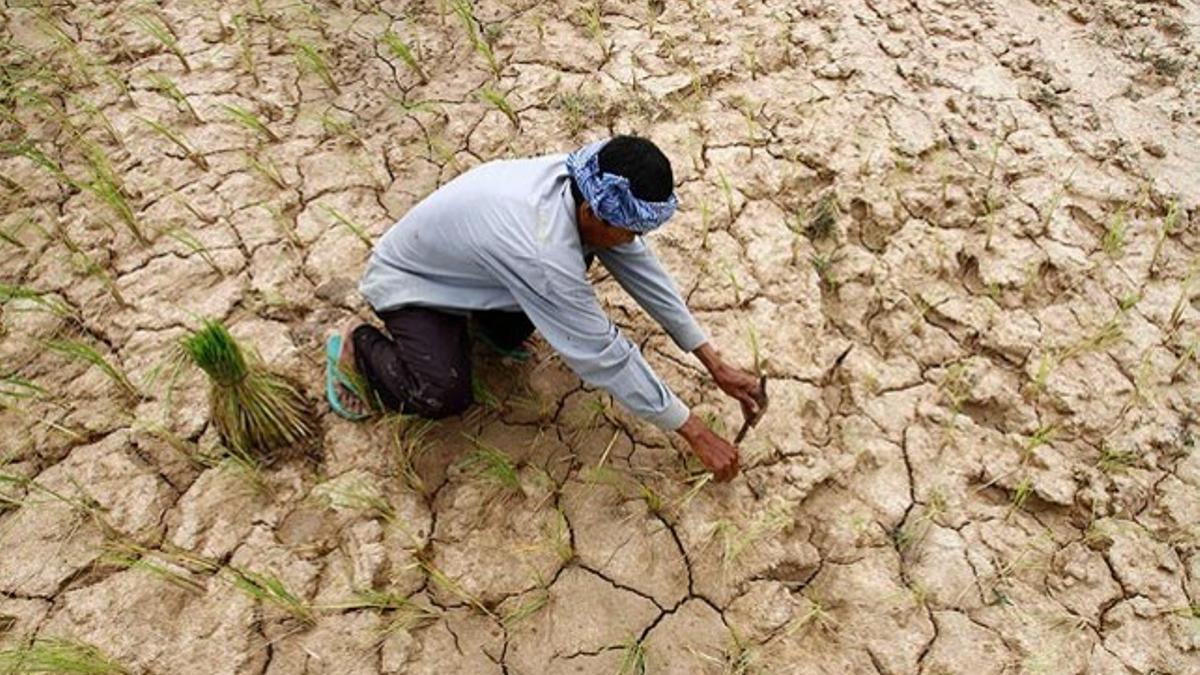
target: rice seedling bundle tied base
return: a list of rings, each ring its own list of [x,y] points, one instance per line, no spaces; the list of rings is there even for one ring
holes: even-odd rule
[[[294,384],[282,375],[272,370],[254,354],[247,355],[221,322],[210,320],[184,340],[183,349],[196,365],[208,375],[210,380],[210,403],[212,420],[224,442],[236,451],[252,453],[268,461],[303,450],[314,436],[313,409]]]

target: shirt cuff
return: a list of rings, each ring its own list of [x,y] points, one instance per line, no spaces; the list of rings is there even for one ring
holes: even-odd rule
[[[672,394],[671,402],[664,411],[648,418],[648,420],[663,430],[674,431],[680,428],[687,420],[690,415],[690,409],[676,396]]]
[[[682,351],[690,353],[706,342],[708,338],[704,332],[694,320],[692,320],[676,329],[672,335],[672,339]]]

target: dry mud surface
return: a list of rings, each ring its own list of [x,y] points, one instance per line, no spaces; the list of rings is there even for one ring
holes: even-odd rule
[[[6,297],[0,353],[5,379],[0,527],[0,646],[51,635],[90,644],[134,673],[1200,673],[1200,375],[1200,96],[1197,91],[1200,6],[1191,0],[872,0],[777,2],[478,2],[466,18],[452,2],[8,2],[3,11],[6,153],[0,160],[0,276],[42,297]],[[745,366],[753,361],[751,326],[771,381],[772,412],[743,444],[744,474],[729,485],[707,484],[680,445],[584,386],[542,344],[532,362],[512,365],[478,352],[479,407],[426,430],[393,421],[354,425],[323,412],[320,458],[282,461],[256,475],[230,463],[194,459],[215,444],[200,376],[185,369],[169,397],[160,365],[201,316],[217,317],[320,401],[323,334],[352,315],[369,316],[354,287],[369,251],[350,223],[374,239],[421,197],[469,167],[493,158],[561,151],[626,130],[652,137],[674,160],[682,210],[652,241],[719,348]],[[731,435],[739,412],[609,279],[596,278],[604,303],[680,395]],[[65,337],[93,346],[130,379],[132,391],[45,341]],[[462,462],[480,447],[509,455],[515,477]],[[96,195],[104,163],[122,186],[130,214]],[[419,74],[393,48],[400,40],[415,50]],[[255,114],[263,129],[236,120],[236,108]]]

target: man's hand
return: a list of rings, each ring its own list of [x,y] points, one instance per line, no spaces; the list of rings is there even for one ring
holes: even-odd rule
[[[699,459],[714,475],[718,481],[729,481],[738,473],[738,448],[711,431],[693,412],[678,431],[688,442]]]
[[[746,420],[754,419],[761,413],[766,402],[765,393],[761,385],[761,379],[750,372],[731,365],[724,361],[710,344],[705,343],[694,352],[709,371],[719,388],[739,402]]]

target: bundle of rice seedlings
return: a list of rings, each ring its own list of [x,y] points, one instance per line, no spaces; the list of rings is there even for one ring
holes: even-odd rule
[[[182,345],[184,352],[211,378],[210,403],[212,420],[224,442],[236,451],[260,453],[268,461],[275,459],[275,451],[296,448],[315,434],[313,410],[298,389],[283,376],[271,370],[253,354],[247,356],[233,337],[219,321],[207,320],[200,329],[184,339]]]

